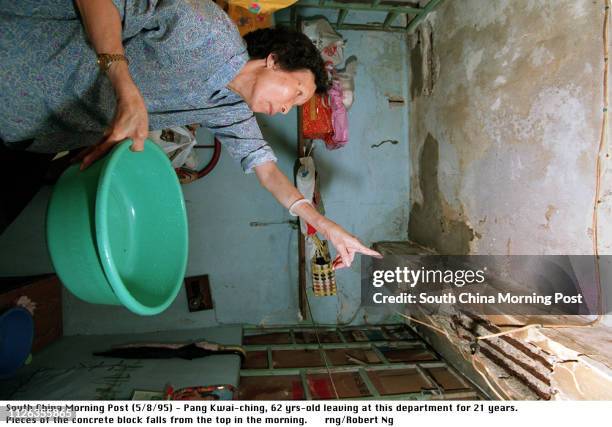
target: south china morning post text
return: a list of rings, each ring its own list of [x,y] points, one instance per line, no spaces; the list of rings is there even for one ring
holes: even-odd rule
[[[78,401],[45,403],[30,401],[0,406],[0,421],[9,424],[51,424],[106,425],[110,424],[125,425],[139,424],[154,425],[164,424],[169,425],[201,424],[218,426],[255,425],[285,425],[302,427],[307,424],[336,426],[347,425],[381,425],[390,427],[407,423],[407,416],[415,414],[424,414],[471,413],[479,415],[518,412],[514,403],[489,405],[485,402],[472,404],[467,402],[397,402],[365,401],[361,402],[337,401],[294,401],[290,402],[276,401],[255,402],[223,401],[216,402],[190,401],[159,401],[155,402],[139,401],[116,401],[112,402]]]
[[[560,269],[558,259],[518,256],[509,261],[500,257],[454,257],[418,256],[387,257],[381,262],[374,260],[362,265],[362,304],[370,306],[442,305],[447,304],[474,307],[494,307],[508,314],[589,314],[589,306],[586,300],[583,287],[571,269]]]
[[[504,402],[496,401],[311,401],[262,401],[258,402],[220,401],[216,402],[208,401],[64,401],[44,402],[30,401],[0,402],[0,423],[11,424],[86,425],[208,425],[232,427],[249,425],[302,427],[307,425],[316,426],[372,425],[390,427],[408,425],[414,422],[416,415],[421,419],[452,415],[459,425],[482,425],[493,422],[507,424],[533,419],[536,402],[522,401]],[[604,401],[573,402],[561,401],[551,401],[537,407],[538,415],[559,425],[575,425],[580,423],[586,413],[599,419],[609,413],[609,403]]]
[[[307,424],[319,425],[372,424],[390,426],[395,425],[395,419],[403,414],[441,412],[452,412],[455,408],[450,404],[430,403],[426,402],[390,405],[380,402],[351,403],[333,402],[325,403],[308,401],[286,402],[277,401],[257,402],[237,402],[233,401],[215,402],[189,401],[191,402],[163,401],[154,403],[117,401],[110,403],[87,401],[75,403],[61,402],[54,404],[35,402],[22,402],[0,407],[0,421],[9,424],[50,424],[105,425],[109,424],[128,425],[145,424],[149,425],[168,424],[176,425],[197,424],[233,426],[238,425],[284,425],[303,426]],[[456,410],[471,411],[464,405],[463,409],[457,406]],[[393,415],[388,411],[396,411]],[[480,411],[484,413],[484,406]]]
[[[249,413],[267,414],[267,409],[261,405],[208,402],[197,403],[193,402],[151,401],[123,401],[105,402],[89,401],[45,403],[31,401],[10,403],[4,406],[0,405],[0,421],[9,424],[55,424],[99,425],[116,424],[120,425],[161,424],[173,424],[177,425],[192,424],[225,425],[236,423],[250,422],[252,417]],[[271,416],[266,418],[266,422],[274,423],[279,422],[289,422],[301,426],[305,424],[305,418]],[[242,417],[243,412],[247,415]]]

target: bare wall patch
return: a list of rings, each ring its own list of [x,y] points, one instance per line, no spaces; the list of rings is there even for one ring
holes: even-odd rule
[[[455,212],[445,199],[440,191],[438,181],[439,146],[438,141],[429,133],[422,148],[419,165],[419,183],[423,198],[422,204],[413,203],[411,210],[409,224],[409,238],[414,241],[425,246],[436,249],[440,254],[468,254],[470,250],[470,243],[475,237],[474,230],[465,222],[455,219],[457,217],[463,217],[463,212]]]

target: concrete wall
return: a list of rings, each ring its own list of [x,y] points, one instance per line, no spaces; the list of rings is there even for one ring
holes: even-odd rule
[[[604,54],[603,49],[604,1],[559,1],[527,0],[484,2],[477,0],[466,0],[461,2],[445,1],[410,40],[411,86],[411,204],[409,238],[446,254],[594,254],[593,210],[595,194],[596,163],[602,123]],[[602,153],[602,173],[599,211],[599,253],[611,254],[612,206],[610,151],[607,144]],[[609,302],[611,294],[612,263],[606,258],[601,261],[603,292]],[[609,315],[604,322],[611,324]]]
[[[595,188],[595,162],[602,119],[603,50],[602,45],[604,1],[555,1],[501,0],[497,1],[466,0],[443,2],[430,19],[431,34],[426,25],[421,27],[421,37],[412,38],[411,61],[411,189],[410,238],[445,253],[504,254],[589,254],[593,252],[592,214]],[[603,189],[604,201],[600,216],[600,250],[609,252],[610,244],[610,196]],[[426,46],[433,41],[433,52]]]

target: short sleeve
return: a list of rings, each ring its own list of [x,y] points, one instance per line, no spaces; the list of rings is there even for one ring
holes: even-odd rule
[[[235,161],[240,163],[244,172],[247,174],[254,172],[253,168],[263,163],[270,161],[278,161],[272,149],[262,137],[254,115],[251,118],[243,122],[234,123],[227,126],[219,127],[212,129],[216,136]]]
[[[265,144],[259,148],[254,151],[250,152],[247,156],[241,159],[241,165],[245,173],[249,174],[254,172],[254,167],[258,166],[264,163],[272,161],[276,163],[277,159],[273,151],[269,145]]]
[[[276,162],[277,158],[268,143],[264,140],[254,114],[248,108],[244,102],[234,105],[228,105],[223,107],[214,118],[203,124],[212,131],[233,159],[241,164],[243,171],[247,174],[252,173],[254,167],[267,162],[272,161]]]

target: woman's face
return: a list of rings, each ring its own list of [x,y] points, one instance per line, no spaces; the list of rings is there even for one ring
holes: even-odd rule
[[[314,95],[316,87],[313,73],[309,70],[288,71],[282,70],[276,61],[275,56],[271,54],[265,59],[265,65],[259,69],[254,83],[252,88],[251,95],[246,101],[252,111],[272,115],[278,113],[287,114],[293,106],[302,105]]]

